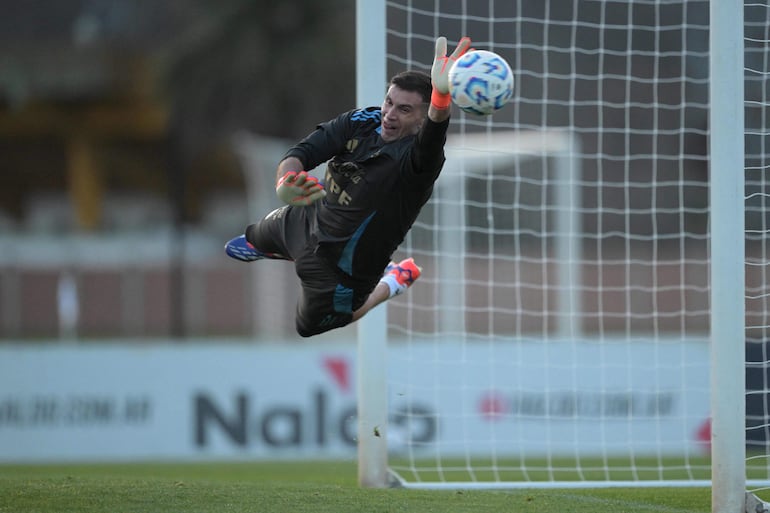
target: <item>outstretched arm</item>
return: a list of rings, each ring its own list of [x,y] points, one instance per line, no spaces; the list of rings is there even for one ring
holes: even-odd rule
[[[431,77],[433,89],[428,113],[428,117],[435,122],[442,122],[449,118],[450,114],[451,98],[449,92],[449,71],[454,63],[469,49],[471,42],[470,37],[463,37],[451,55],[447,56],[447,42],[446,38],[442,36],[436,40],[435,51],[435,56],[431,71]]]

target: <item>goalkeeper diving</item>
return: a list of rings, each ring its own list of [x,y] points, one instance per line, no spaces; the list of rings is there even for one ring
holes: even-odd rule
[[[355,322],[376,306],[405,291],[420,277],[421,270],[411,257],[395,264],[391,258],[428,200],[445,161],[444,147],[450,116],[449,72],[451,65],[470,48],[470,38],[463,37],[449,56],[446,38],[440,36],[435,43],[435,56],[430,74],[412,70],[400,72],[390,80],[382,106],[349,111],[319,125],[315,130],[289,149],[277,167],[276,194],[286,205],[269,213],[260,221],[247,227],[244,234],[230,240],[224,248],[230,257],[249,262],[267,258],[292,261],[302,285],[296,311],[296,329],[300,336],[308,337]],[[305,171],[328,161],[323,183]]]

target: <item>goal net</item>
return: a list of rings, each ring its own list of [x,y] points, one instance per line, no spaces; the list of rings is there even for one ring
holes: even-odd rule
[[[749,490],[756,492],[767,490],[770,485],[770,382],[770,2],[747,2],[744,9],[745,82],[744,97],[745,131],[745,238],[746,371],[746,467],[749,478]]]
[[[514,100],[490,118],[454,111],[446,148],[447,162],[432,197],[399,252],[415,258],[425,271],[417,286],[387,305],[388,470],[402,486],[703,486],[711,483],[710,221],[709,191],[709,1],[585,0],[569,2],[529,1],[395,0],[384,2],[387,77],[407,68],[429,71],[436,36],[447,35],[451,49],[463,34],[471,37],[475,48],[496,51],[509,61],[516,79]],[[750,380],[746,421],[750,479],[767,479],[768,399],[768,246],[768,86],[768,4],[746,4],[746,127],[747,355]]]
[[[489,119],[456,114],[447,152],[448,161],[434,197],[403,248],[426,267],[424,279],[405,299],[390,305],[389,344],[407,344],[413,357],[389,362],[391,407],[409,412],[415,401],[435,405],[436,439],[422,445],[412,442],[402,448],[390,440],[391,468],[406,482],[455,481],[515,483],[622,481],[708,478],[704,432],[709,420],[706,121],[707,117],[707,13],[684,5],[601,1],[568,4],[543,2],[442,3],[435,9],[421,10],[414,4],[388,3],[388,70],[425,65],[436,34],[470,35],[476,47],[500,52],[512,65],[517,80],[514,102]],[[404,423],[407,431],[426,423],[417,416]]]

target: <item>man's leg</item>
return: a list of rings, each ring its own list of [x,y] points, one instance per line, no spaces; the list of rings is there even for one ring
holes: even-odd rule
[[[247,227],[245,234],[236,237],[227,242],[225,249],[226,254],[232,258],[242,261],[249,262],[264,259],[274,259],[291,260],[290,254],[285,241],[286,237],[284,219],[287,214],[289,207],[285,206],[271,212],[258,223]]]
[[[365,301],[366,295],[345,286],[340,282],[340,273],[316,255],[315,245],[310,244],[296,258],[295,267],[301,282],[300,294],[297,302],[296,319],[296,330],[301,337],[308,337],[348,325],[351,321],[353,310]]]
[[[417,266],[412,257],[402,261],[398,264],[392,263],[387,267],[383,276],[364,304],[360,308],[353,312],[353,323],[361,318],[373,308],[393,297],[402,293],[408,289],[421,275],[421,268]]]
[[[232,258],[246,262],[250,262],[263,259],[274,259],[291,260],[283,255],[275,253],[262,252],[246,240],[246,235],[241,235],[226,242],[225,249],[226,254]]]
[[[340,284],[335,274],[316,258],[314,254],[310,253],[299,258],[297,262],[298,273],[303,281],[297,308],[296,325],[297,332],[305,338],[347,325],[358,320],[374,307],[403,292],[420,276],[421,270],[411,258],[397,264],[391,263],[374,289],[363,299],[361,293]]]

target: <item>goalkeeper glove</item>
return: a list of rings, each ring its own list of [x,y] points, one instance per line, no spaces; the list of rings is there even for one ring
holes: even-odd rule
[[[471,44],[470,37],[463,37],[451,55],[447,57],[447,42],[446,38],[442,36],[436,40],[435,49],[435,56],[431,71],[432,88],[431,103],[436,109],[445,109],[449,107],[451,100],[449,86],[449,72],[452,66],[461,56],[467,52]]]
[[[323,185],[319,183],[317,178],[309,175],[306,171],[295,172],[289,171],[281,177],[276,186],[276,193],[279,199],[288,204],[294,206],[307,206],[322,198],[326,195]]]

